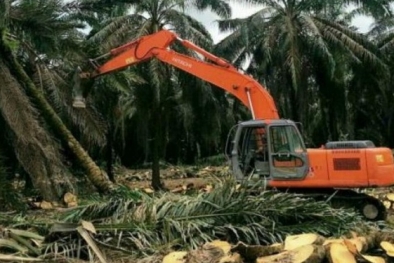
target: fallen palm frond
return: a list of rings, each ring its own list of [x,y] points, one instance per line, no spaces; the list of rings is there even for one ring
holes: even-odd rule
[[[225,240],[233,244],[240,242],[247,244],[265,245],[284,241],[286,236],[308,232],[325,237],[332,236],[337,237],[352,230],[362,234],[372,226],[363,222],[360,216],[351,210],[343,209],[334,209],[325,202],[319,202],[299,195],[262,190],[257,191],[261,185],[247,187],[238,184],[232,179],[220,179],[209,192],[197,192],[187,195],[176,194],[169,192],[156,192],[148,194],[141,191],[121,187],[108,199],[104,197],[96,197],[88,202],[82,201],[80,206],[66,209],[50,216],[44,214],[45,219],[22,217],[8,218],[8,228],[3,230],[3,236],[0,236],[0,253],[5,249],[12,251],[14,256],[35,257],[41,259],[57,259],[80,258],[88,260],[94,259],[103,262],[114,254],[133,256],[138,255],[155,255],[179,249],[197,249],[203,244],[216,239]],[[34,234],[29,231],[40,233]]]
[[[119,248],[129,248],[149,253],[160,247],[190,247],[195,248],[201,244],[217,238],[233,242],[242,241],[247,243],[262,244],[282,241],[285,235],[306,232],[314,232],[325,236],[334,235],[339,235],[347,231],[364,225],[360,217],[352,210],[342,209],[334,209],[324,202],[318,202],[298,195],[265,191],[252,195],[246,188],[238,187],[233,180],[224,180],[209,193],[201,193],[190,195],[179,195],[171,193],[156,193],[152,195],[142,194],[134,198],[123,198],[119,196],[104,203],[95,203],[70,210],[64,220],[75,222],[82,220],[93,220],[98,233],[95,238],[101,240],[105,240],[108,245]]]

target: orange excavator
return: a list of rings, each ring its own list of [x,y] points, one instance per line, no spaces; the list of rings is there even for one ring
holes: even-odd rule
[[[92,79],[155,58],[208,82],[226,91],[241,101],[251,112],[253,119],[236,124],[230,131],[225,153],[229,159],[231,169],[237,181],[251,180],[264,182],[268,189],[298,193],[322,199],[338,200],[357,209],[367,220],[383,220],[386,216],[386,210],[384,206],[379,200],[361,192],[361,188],[386,187],[394,184],[394,171],[393,154],[389,148],[377,147],[369,140],[346,141],[335,141],[326,143],[323,148],[313,149],[306,149],[301,133],[296,123],[286,119],[280,119],[273,98],[265,88],[251,77],[241,72],[227,61],[212,54],[190,42],[182,39],[172,32],[167,30],[162,30],[156,33],[148,35],[114,49],[100,57],[89,60],[94,69],[82,73],[80,68],[76,75],[77,79]],[[73,91],[74,97],[73,106],[77,108],[85,108],[85,102],[81,87],[77,85]],[[198,53],[195,57],[182,54],[173,50],[169,47],[176,41],[189,49]]]

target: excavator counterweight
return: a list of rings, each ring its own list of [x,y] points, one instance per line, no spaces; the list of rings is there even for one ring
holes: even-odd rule
[[[142,37],[112,50],[106,54],[89,61],[93,67],[92,71],[84,72],[78,69],[75,79],[77,83],[81,79],[93,79],[151,59],[157,59],[208,82],[232,95],[243,103],[251,112],[253,119],[239,123],[231,129],[226,147],[226,154],[230,161],[231,168],[235,177],[239,181],[264,181],[269,189],[300,193],[319,199],[329,198],[334,201],[354,207],[366,218],[370,220],[380,220],[386,217],[386,209],[380,201],[355,190],[373,187],[386,187],[394,184],[394,164],[391,150],[383,147],[375,147],[371,141],[330,142],[326,144],[325,148],[313,149],[306,148],[301,134],[295,122],[280,118],[274,100],[265,87],[249,76],[239,71],[227,61],[214,55],[190,42],[179,37],[173,32],[166,30],[162,30],[156,33]],[[79,83],[73,90],[74,99],[73,106],[77,108],[85,108],[84,93]],[[199,54],[199,56],[190,56],[173,51],[170,46],[176,41],[185,47]]]

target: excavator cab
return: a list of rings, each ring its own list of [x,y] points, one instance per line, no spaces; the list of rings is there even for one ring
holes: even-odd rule
[[[226,154],[230,161],[231,168],[234,172],[237,180],[253,179],[282,180],[301,180],[305,178],[309,169],[309,164],[307,155],[307,151],[300,133],[295,123],[288,120],[272,120],[268,121],[260,120],[252,120],[237,124],[230,132],[226,148]]]

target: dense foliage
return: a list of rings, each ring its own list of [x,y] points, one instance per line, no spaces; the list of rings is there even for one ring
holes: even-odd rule
[[[152,60],[90,82],[87,108],[81,111],[71,108],[72,80],[75,67],[86,65],[88,58],[96,57],[135,38],[169,28],[184,38],[240,66],[249,61],[246,71],[271,92],[283,118],[289,118],[303,123],[305,140],[311,145],[318,146],[328,140],[349,139],[371,139],[378,145],[394,147],[393,131],[394,97],[393,90],[393,17],[390,10],[391,1],[338,1],[286,0],[282,1],[242,0],[245,5],[255,5],[257,11],[249,17],[233,19],[230,1],[222,0],[124,0],[120,1],[86,0],[63,1],[59,0],[5,0],[0,3],[0,143],[0,150],[11,177],[17,173],[24,177],[48,199],[54,200],[75,186],[73,177],[68,171],[83,171],[99,191],[106,192],[114,187],[105,174],[113,180],[113,163],[130,166],[152,163],[154,187],[160,188],[159,162],[182,163],[194,163],[200,159],[222,153],[229,129],[238,121],[250,118],[249,112],[229,95],[207,83],[156,60]],[[220,18],[218,25],[221,31],[230,32],[226,38],[215,44],[206,28],[188,12],[190,8],[213,12]],[[376,20],[368,33],[359,33],[351,24],[353,18],[360,14],[371,16]],[[189,52],[178,46],[173,46],[180,52]]]

